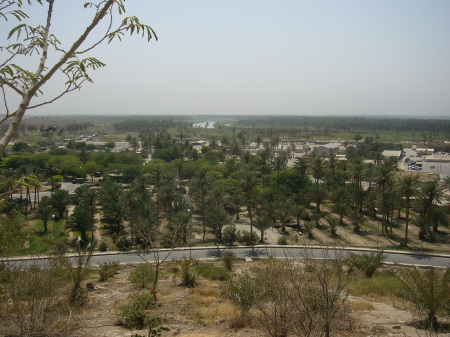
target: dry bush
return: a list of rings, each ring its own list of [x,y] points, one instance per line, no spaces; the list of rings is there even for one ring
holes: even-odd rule
[[[17,265],[8,265],[3,272],[2,279],[2,283],[4,295],[4,300],[1,304],[4,308],[6,315],[6,319],[10,321],[11,325],[5,329],[12,335],[17,334],[21,336],[65,336],[67,332],[70,318],[70,310],[68,301],[69,287],[65,274],[49,260],[49,261],[42,260],[31,266]]]
[[[337,250],[321,252],[325,258],[319,260],[313,258],[311,252],[306,252],[301,263],[296,259],[290,259],[278,260],[271,258],[261,263],[259,267],[254,270],[254,282],[247,282],[247,286],[252,283],[257,289],[250,290],[246,288],[246,292],[259,294],[252,305],[254,310],[249,311],[269,336],[276,337],[283,337],[292,334],[302,336],[331,336],[335,331],[340,329],[340,325],[347,313],[346,299],[343,292],[348,280],[347,275],[343,271],[341,253]],[[241,281],[247,279],[242,277]]]

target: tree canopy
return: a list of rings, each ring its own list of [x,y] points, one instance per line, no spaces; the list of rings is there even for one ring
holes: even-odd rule
[[[2,40],[6,40],[6,44],[0,46],[4,61],[0,65],[0,88],[2,92],[3,103],[0,113],[0,124],[9,123],[7,130],[0,140],[0,153],[3,153],[6,147],[17,131],[27,110],[52,103],[70,92],[80,89],[85,82],[93,82],[89,74],[93,70],[104,67],[105,63],[90,55],[91,51],[103,43],[109,43],[116,39],[121,40],[125,34],[133,35],[135,33],[144,37],[149,41],[153,38],[158,39],[152,27],[142,23],[136,16],[125,17],[117,24],[113,18],[125,14],[124,0],[109,0],[89,2],[84,5],[84,9],[92,11],[92,21],[85,28],[82,34],[71,43],[69,49],[63,49],[62,39],[54,33],[51,26],[55,15],[61,15],[53,10],[56,0],[27,0],[28,5],[34,5],[47,6],[46,21],[36,26],[31,25],[32,19],[26,11],[23,0],[0,0],[0,20],[4,21],[5,27],[1,31],[7,34]],[[53,97],[45,96],[44,89],[46,82],[57,78],[56,73],[61,73],[66,80],[61,85],[61,92]],[[107,21],[105,30],[100,31],[99,22]],[[34,69],[28,69],[29,59],[36,62]],[[31,103],[38,95],[43,95],[35,105]],[[14,108],[9,106],[9,102],[16,103]],[[88,36],[92,42],[87,43]]]

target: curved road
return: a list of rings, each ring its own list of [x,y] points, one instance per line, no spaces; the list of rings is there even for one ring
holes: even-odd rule
[[[317,258],[322,258],[326,257],[333,258],[347,254],[350,252],[358,254],[366,254],[377,250],[371,249],[332,247],[328,249],[326,247],[310,246],[243,246],[234,247],[220,246],[215,246],[211,247],[207,247],[177,248],[171,251],[167,249],[162,249],[158,252],[160,260],[166,259],[167,261],[191,257],[197,259],[215,259],[220,258],[223,251],[233,251],[237,258],[250,260],[273,256],[277,258],[291,257],[300,258],[307,256]],[[445,267],[450,267],[450,255],[417,253],[410,252],[384,251],[386,258],[385,263],[397,263],[407,265]],[[92,258],[91,264],[96,265],[110,261],[117,261],[122,264],[140,263],[145,261],[153,263],[156,259],[156,253],[152,251],[142,252],[133,251],[129,252],[117,252],[95,253]],[[2,261],[13,261],[30,262],[36,259],[31,257],[15,257],[13,258],[6,258]]]

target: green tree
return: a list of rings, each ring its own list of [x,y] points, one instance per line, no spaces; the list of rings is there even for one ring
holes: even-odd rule
[[[105,147],[108,151],[112,151],[112,148],[113,150],[116,146],[115,142],[111,141],[109,143],[108,141],[105,145]]]
[[[88,243],[88,239],[87,232],[92,229],[92,223],[91,212],[89,208],[84,202],[79,205],[75,206],[74,210],[72,214],[69,219],[68,223],[70,227],[80,232],[83,245],[85,245]]]
[[[430,233],[432,224],[433,226],[433,230],[437,231],[438,226],[438,222],[433,221],[433,217],[436,211],[436,210],[443,201],[444,195],[444,191],[443,187],[438,180],[434,180],[423,183],[422,186],[420,200],[422,207],[423,216],[424,216],[427,222],[427,228]]]
[[[382,233],[387,233],[388,229],[389,201],[388,196],[390,193],[390,187],[392,187],[393,179],[393,171],[394,169],[392,165],[389,161],[384,161],[381,165],[377,167],[375,179],[377,186],[380,198],[382,221]]]
[[[263,243],[264,241],[264,232],[272,226],[272,222],[270,218],[265,214],[260,214],[255,217],[255,221],[254,224],[257,229],[260,230],[261,235],[260,238],[260,243]]]
[[[50,203],[50,199],[47,197],[43,197],[39,206],[38,205],[37,214],[38,218],[42,220],[43,221],[44,229],[45,234],[48,230],[48,222],[51,218],[53,211],[53,209]]]
[[[229,225],[231,222],[231,218],[227,211],[221,206],[217,207],[213,206],[209,206],[207,213],[207,221],[210,227],[214,230],[217,242],[222,242],[222,231],[223,227]]]
[[[118,185],[114,182],[110,180],[105,180],[101,186],[100,192],[100,202],[103,208],[103,214],[106,220],[110,223],[116,226],[116,233],[119,234],[122,229],[123,222],[125,219],[127,210],[126,209],[126,205],[124,201],[122,196],[123,192]]]
[[[398,189],[405,199],[405,213],[406,211],[405,220],[405,232],[403,245],[406,246],[408,245],[408,232],[409,228],[410,208],[411,199],[418,195],[419,189],[419,182],[417,178],[409,176],[404,176],[398,183]]]
[[[329,215],[331,216],[326,216],[325,220],[326,219],[330,227],[330,233],[333,238],[337,237],[337,231],[336,233],[337,226],[341,223],[339,219],[337,217],[333,216]]]
[[[58,190],[54,192],[50,199],[51,204],[58,214],[59,218],[63,218],[65,214],[67,206],[68,206],[69,202],[69,194],[67,190],[58,189]]]
[[[239,219],[239,214],[241,206],[245,204],[245,198],[242,192],[238,191],[236,192],[228,195],[226,200],[228,205],[233,209],[236,215],[236,220],[238,223]]]
[[[35,27],[28,25],[36,19],[31,17],[25,12],[22,1],[8,1],[5,6],[2,6],[0,16],[5,22],[4,32],[8,32],[7,44],[0,48],[9,52],[9,57],[0,67],[0,86],[5,94],[3,100],[18,101],[17,108],[3,118],[0,122],[10,121],[5,134],[0,140],[0,153],[3,153],[7,145],[17,132],[25,113],[29,109],[51,103],[69,92],[80,89],[85,81],[92,82],[87,70],[94,70],[106,65],[94,57],[82,58],[84,54],[106,41],[110,42],[117,38],[121,39],[125,33],[131,34],[136,33],[140,34],[149,40],[157,37],[151,27],[140,22],[137,17],[129,17],[122,19],[117,27],[112,26],[115,13],[122,15],[125,11],[123,0],[114,0],[100,1],[86,5],[85,8],[93,10],[93,19],[85,28],[83,33],[71,43],[66,45],[72,45],[68,50],[61,48],[61,40],[52,33],[51,26],[54,14],[54,0],[45,1],[37,1],[36,3],[47,6],[47,14],[43,23]],[[65,79],[61,92],[54,97],[50,97],[35,105],[30,105],[34,97],[44,89],[46,83],[52,80],[57,80],[59,76],[53,76],[60,71]],[[103,35],[94,36],[93,30],[103,21],[109,21],[110,28]],[[27,62],[23,59],[37,56],[38,62],[36,69],[26,69]],[[91,40],[91,46],[86,42]]]
[[[78,157],[83,164],[84,165],[86,165],[86,163],[90,158],[90,152],[85,148],[87,147],[83,147],[78,153]]]

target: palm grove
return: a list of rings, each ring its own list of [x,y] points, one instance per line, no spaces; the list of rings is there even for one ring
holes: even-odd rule
[[[244,150],[247,143],[242,141],[242,132],[221,146],[213,141],[198,152],[187,139],[180,141],[180,137],[173,137],[167,130],[153,131],[145,129],[137,137],[145,154],[150,153],[154,159],[145,165],[142,156],[132,152],[89,151],[82,143],[79,149],[52,149],[46,153],[12,153],[2,160],[2,191],[5,195],[20,186],[21,199],[10,199],[3,211],[12,214],[19,211],[27,216],[37,216],[43,221],[46,232],[49,218],[67,219],[67,225],[77,229],[84,241],[94,240],[94,229],[98,220],[108,224],[113,239],[128,248],[149,241],[139,233],[147,232],[142,226],[153,224],[163,245],[185,245],[200,231],[201,241],[211,240],[211,234],[217,243],[233,243],[237,241],[252,243],[264,241],[264,231],[273,226],[280,227],[280,232],[288,234],[287,225],[314,239],[314,228],[328,228],[330,237],[338,238],[338,225],[352,224],[355,233],[371,230],[364,227],[367,221],[380,220],[380,233],[391,237],[405,247],[408,243],[408,231],[411,225],[418,227],[420,240],[434,240],[439,233],[439,227],[448,224],[448,214],[441,204],[444,197],[444,185],[437,180],[421,182],[414,176],[397,177],[396,161],[382,159],[376,164],[365,164],[360,157],[348,161],[336,160],[334,154],[324,159],[312,153],[307,157],[297,158],[292,167],[286,167],[292,150],[278,151],[276,139],[262,140],[257,155]],[[110,177],[96,186],[82,186],[71,196],[55,187],[66,176],[76,177],[93,176],[96,171]],[[195,222],[191,219],[193,211],[186,202],[186,197],[178,188],[180,183],[189,186],[189,196],[195,204]],[[51,196],[39,198],[40,187],[45,180],[50,184]],[[233,222],[243,220],[249,226],[247,231],[237,231]],[[402,224],[405,233],[400,237],[393,235],[393,228]],[[69,204],[74,206],[73,213],[69,215],[67,211]],[[253,228],[258,228],[259,238]],[[122,182],[131,183],[127,185],[118,185]]]
[[[81,283],[86,276],[85,268],[93,250],[147,248],[173,247],[215,242],[231,245],[239,242],[251,245],[265,242],[265,232],[275,226],[281,234],[278,244],[293,243],[293,229],[313,241],[320,230],[340,244],[340,226],[353,226],[354,233],[363,234],[369,231],[367,223],[379,220],[381,234],[406,247],[410,240],[409,229],[413,226],[419,228],[418,240],[432,241],[439,237],[439,226],[448,225],[448,212],[442,205],[445,186],[436,180],[422,182],[411,176],[400,178],[396,175],[396,162],[380,157],[381,144],[370,137],[355,147],[348,147],[349,161],[340,161],[331,153],[328,158],[317,157],[314,152],[296,160],[292,167],[286,167],[294,149],[279,150],[280,136],[275,133],[268,136],[257,135],[251,140],[257,143],[257,155],[246,151],[252,129],[231,130],[219,140],[213,139],[198,152],[186,138],[193,132],[188,123],[159,123],[157,128],[142,128],[127,138],[130,148],[142,148],[142,156],[134,152],[99,151],[84,144],[75,144],[67,149],[54,148],[45,153],[22,152],[18,153],[5,153],[7,144],[18,131],[25,112],[29,109],[50,103],[91,80],[86,70],[105,66],[98,59],[81,56],[104,41],[110,41],[124,33],[142,32],[148,40],[155,36],[153,30],[134,17],[127,18],[115,29],[100,35],[97,42],[83,50],[79,47],[100,21],[111,14],[115,5],[120,14],[124,11],[123,2],[110,0],[88,5],[95,13],[92,23],[67,51],[60,48],[58,39],[49,33],[54,1],[48,1],[47,25],[36,27],[19,25],[10,30],[9,39],[27,35],[27,39],[0,48],[8,54],[7,60],[1,64],[0,81],[6,109],[0,123],[7,123],[6,131],[0,142],[0,153],[4,153],[1,164],[1,180],[0,255],[29,254],[52,252],[61,260],[65,251],[75,251],[78,255],[78,267],[66,269],[73,284],[69,298],[72,304],[82,302]],[[59,70],[67,79],[66,86],[59,95],[31,106],[31,101],[43,88],[45,83]],[[58,188],[61,181],[68,177],[93,177],[97,171],[106,177],[96,184],[79,186],[72,195]],[[24,20],[29,17],[22,10],[22,1],[1,0],[1,18]],[[12,62],[16,57],[32,55],[37,49],[42,53],[36,71],[27,70]],[[55,65],[48,65],[46,56],[51,45],[62,57]],[[283,327],[274,334],[285,337],[290,329],[285,316],[275,316]],[[7,100],[10,94],[18,95],[21,102],[16,110],[9,111]],[[274,290],[265,294],[274,299],[283,299],[286,294]],[[405,224],[402,237],[395,236],[393,228]],[[43,185],[49,185],[50,196],[40,197]],[[325,321],[325,335],[331,335],[332,322]],[[364,164],[361,154],[374,159],[374,164]],[[14,274],[23,276],[20,270],[11,269],[7,275],[13,279]],[[2,303],[15,303],[13,298],[3,301],[4,292],[1,287]],[[153,160],[144,166],[146,154],[151,154]],[[429,319],[435,325],[436,312],[431,312]],[[187,185],[189,193],[185,195],[179,185]],[[236,223],[245,224],[246,230],[237,230]],[[291,275],[304,273],[289,267]],[[58,271],[48,267],[45,271],[57,275]],[[63,291],[63,286],[55,283],[54,290]],[[340,295],[342,287],[339,283],[335,294]],[[155,291],[158,280],[156,276],[152,286]],[[306,290],[298,288],[300,299]],[[12,198],[13,192],[21,194],[19,198]],[[36,284],[30,271],[30,284]],[[272,272],[282,267],[274,265]],[[332,306],[329,312],[337,315]],[[52,314],[43,309],[43,315]],[[6,296],[16,294],[11,290]],[[48,296],[64,296],[52,293]]]

